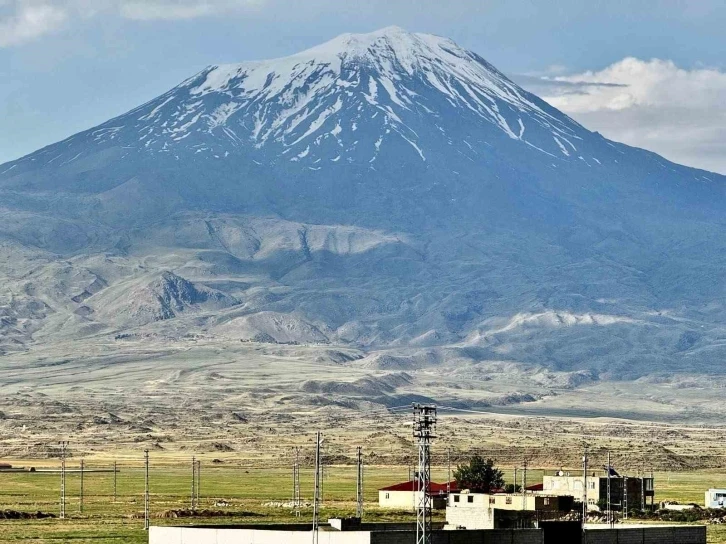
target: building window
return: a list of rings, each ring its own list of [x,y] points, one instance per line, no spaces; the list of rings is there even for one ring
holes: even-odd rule
[[[470,495],[470,496],[467,497],[468,504],[469,503],[473,503],[474,501],[474,497]]]
[[[589,489],[594,490],[595,488],[595,482],[591,482],[593,481],[589,482]]]
[[[550,499],[549,497],[545,497],[544,500],[544,505],[549,505],[550,503]]]
[[[505,503],[508,504],[512,504],[512,498],[510,497],[506,497]]]
[[[390,498],[390,494],[388,493],[386,493],[385,496],[386,499],[389,499]]]
[[[495,497],[490,497],[489,500],[489,504],[495,504],[496,502],[496,501]]]
[[[454,502],[458,503],[460,500],[460,499],[459,495],[454,495]]]

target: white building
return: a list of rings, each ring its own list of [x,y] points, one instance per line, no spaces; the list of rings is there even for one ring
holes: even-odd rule
[[[609,478],[610,484],[610,500],[613,509],[619,511],[627,507],[628,510],[640,510],[642,506],[652,505],[654,501],[654,478],[612,476]],[[582,474],[571,474],[560,471],[557,475],[543,475],[542,493],[550,495],[567,495],[575,497],[578,501],[582,500],[585,479]],[[607,501],[608,477],[592,473],[587,476],[587,501],[589,510],[599,510],[598,503],[602,504]],[[626,488],[628,493],[623,493]]]
[[[724,508],[726,505],[726,489],[709,489],[705,494],[705,508]]]
[[[465,492],[451,493],[446,506],[446,517],[447,527],[451,529],[459,529],[463,528],[469,530],[499,528],[497,524],[506,518],[510,521],[518,519],[517,516],[508,515],[500,512],[504,511],[515,512],[549,512],[570,511],[573,503],[572,497],[566,496],[549,496],[541,494],[512,494],[500,493],[490,494]],[[522,516],[522,519],[530,519],[532,516]]]
[[[420,502],[423,492],[418,490],[418,481],[414,480],[379,489],[379,507],[384,508],[406,510],[414,510]],[[452,482],[448,485],[431,482],[430,487],[430,493],[434,509],[443,509],[446,505],[447,490],[458,491],[456,482]]]

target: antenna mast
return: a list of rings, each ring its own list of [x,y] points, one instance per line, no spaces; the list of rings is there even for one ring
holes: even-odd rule
[[[418,464],[418,471],[415,490],[418,494],[416,540],[416,544],[431,544],[432,538],[432,499],[430,493],[431,482],[430,469],[430,450],[435,434],[437,419],[437,410],[435,405],[429,405],[413,404],[413,435],[417,440],[419,457]]]

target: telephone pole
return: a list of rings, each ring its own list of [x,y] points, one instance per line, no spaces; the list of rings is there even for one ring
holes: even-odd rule
[[[295,509],[295,513],[296,517],[300,516],[301,499],[300,484],[300,463],[299,459],[300,447],[295,447],[295,457],[293,467],[293,505]]]
[[[416,403],[413,406],[413,436],[417,439],[418,451],[418,463],[417,485],[414,489],[418,494],[416,540],[416,544],[431,544],[432,538],[432,499],[430,495],[431,478],[430,473],[431,442],[436,438],[435,434],[437,419],[437,410],[435,405],[423,405]]]
[[[447,449],[447,482],[446,486],[447,492],[447,501],[448,499],[448,495],[450,494],[451,488],[450,484],[451,482],[451,448],[450,445]]]
[[[197,470],[196,474],[197,474],[196,497],[196,504],[198,508],[199,506],[200,502],[200,498],[201,476],[201,460],[197,460]]]
[[[80,462],[80,486],[79,509],[79,513],[83,513],[84,499],[84,462],[82,459]]]
[[[191,497],[190,506],[191,510],[196,510],[196,470],[197,466],[195,457],[192,457],[192,478],[191,493]]]
[[[583,528],[586,523],[588,511],[588,451],[586,446],[583,458],[583,487],[582,510],[582,522]]]
[[[361,520],[363,516],[363,466],[362,447],[360,445],[357,449],[357,475],[356,498],[357,506],[356,513],[356,517]]]
[[[113,502],[115,503],[117,500],[117,463],[118,462],[114,461],[114,465],[113,484]]]
[[[145,456],[145,484],[144,507],[144,518],[145,522],[144,527],[147,532],[149,529],[150,506],[149,493],[149,450],[145,448],[144,452]]]
[[[522,498],[522,510],[526,510],[526,496],[527,474],[527,460],[525,459],[523,463]]]
[[[61,487],[60,492],[61,496],[60,501],[60,519],[65,519],[66,511],[66,451],[68,442],[64,441],[60,443],[61,451]]]
[[[608,523],[612,526],[613,522],[611,504],[611,462],[610,453],[608,450],[607,461],[607,513],[608,511],[607,518]]]
[[[313,532],[313,544],[318,544],[319,538],[318,539],[319,511],[321,475],[320,453],[321,441],[321,434],[319,430],[316,434],[315,464],[314,487],[313,512],[312,534]]]

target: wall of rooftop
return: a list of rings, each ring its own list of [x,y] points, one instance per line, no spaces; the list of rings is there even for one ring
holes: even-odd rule
[[[706,526],[683,526],[681,527],[654,527],[632,528],[598,529],[587,529],[584,533],[582,544],[706,544]]]

